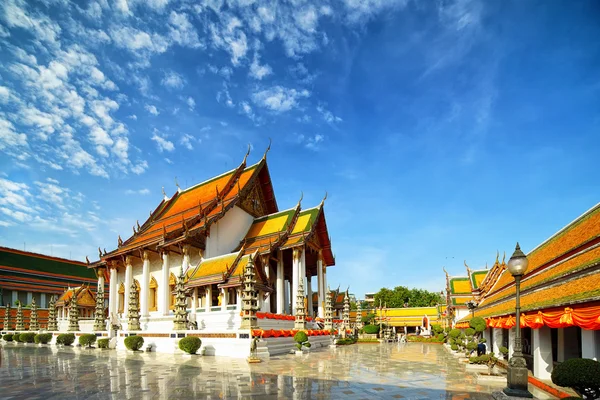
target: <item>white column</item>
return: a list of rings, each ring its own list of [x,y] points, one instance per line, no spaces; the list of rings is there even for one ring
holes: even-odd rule
[[[270,274],[270,269],[269,260],[270,258],[271,257],[267,256],[263,259],[265,260],[264,264],[264,269],[265,275],[270,286],[271,283]],[[271,312],[271,302],[272,292],[264,301],[264,309],[263,311],[267,312]]]
[[[291,314],[295,316],[296,310],[296,305],[297,291],[300,273],[299,268],[300,268],[299,263],[300,265],[299,254],[299,249],[295,248],[293,250],[293,267],[291,285],[292,283],[291,304]]]
[[[226,289],[222,288],[221,289],[221,311],[225,311],[227,310],[228,300],[228,294]]]
[[[323,266],[323,296],[324,300],[328,289],[327,280],[327,271],[325,266]]]
[[[592,359],[598,361],[600,358],[600,331],[590,330],[581,329],[582,356],[582,358],[587,358]]]
[[[284,269],[282,255],[280,250],[279,253],[277,266],[276,287],[276,297],[277,307],[276,312],[279,314],[283,314],[284,312],[285,290],[284,289]]]
[[[189,253],[189,245],[184,245],[183,248],[183,250],[182,267],[184,274],[186,273],[189,266],[189,262],[190,258]]]
[[[290,300],[289,302],[290,294],[290,290],[291,284],[288,280],[284,280],[284,313],[289,315],[290,313]]]
[[[118,299],[117,286],[117,268],[110,268],[110,272],[109,293],[109,318],[113,314],[117,315],[117,303]]]
[[[565,358],[566,352],[565,333],[564,328],[558,328],[557,331],[557,362],[561,362],[565,361],[566,357]]]
[[[46,298],[46,294],[45,293],[41,293],[40,296],[40,307],[43,308],[47,308]]]
[[[493,349],[493,353],[498,357],[501,353],[499,348],[503,346],[502,341],[502,336],[503,330],[500,328],[494,328],[494,336],[493,334],[494,341],[492,349]]]
[[[312,278],[311,276],[307,276],[307,284],[306,288],[307,288],[306,292],[307,298],[307,306],[308,310],[307,311],[307,315],[311,316],[313,315],[312,288]]]
[[[26,303],[28,305],[30,305],[32,302],[33,297],[33,293],[31,292],[27,292]]]
[[[210,285],[208,286],[206,286],[205,295],[205,310],[206,312],[210,312],[210,309],[212,305],[212,286]]]
[[[195,314],[196,313],[196,309],[198,306],[198,289],[196,286],[193,290],[192,295],[192,308],[191,312]]]
[[[170,294],[169,281],[170,276],[169,271],[169,252],[163,252],[162,255],[162,281],[159,287],[161,288],[161,293],[159,307],[159,312],[163,315],[168,315],[169,313]]]
[[[305,296],[307,289],[308,285],[306,273],[306,263],[305,252],[305,248],[303,247],[301,251],[300,260],[300,265],[301,270],[300,275],[303,280],[303,284],[305,289]]]
[[[144,251],[142,257],[143,255],[142,278],[142,282],[140,282],[140,313],[141,317],[148,317],[149,315],[148,299],[149,293],[149,263],[150,265],[149,256],[149,252]]]
[[[236,304],[238,312],[239,311],[241,310],[242,304],[242,293],[241,289],[237,289]]]
[[[124,294],[124,306],[123,311],[125,317],[128,313],[128,308],[130,293],[130,289],[132,282],[132,258],[127,255],[125,263],[125,271]]]
[[[324,318],[324,312],[325,290],[323,284],[323,270],[322,251],[319,251],[318,259],[317,264],[317,277],[318,283],[317,281],[318,301],[318,318]]]
[[[102,269],[101,268],[98,272],[98,281],[97,290],[98,292],[101,288],[104,289],[105,282],[105,278],[104,275],[105,271]],[[45,298],[45,294],[41,294],[44,296]]]
[[[533,373],[536,378],[550,380],[553,366],[552,351],[551,331],[549,327],[544,326],[540,328],[532,330],[533,352]]]
[[[18,299],[18,292],[17,290],[13,290],[11,293],[11,306],[15,307],[16,306],[16,302]]]
[[[516,335],[516,330],[514,326],[513,328],[509,329],[509,347],[508,345],[509,353],[508,351],[509,360],[512,356],[514,351],[514,343]]]

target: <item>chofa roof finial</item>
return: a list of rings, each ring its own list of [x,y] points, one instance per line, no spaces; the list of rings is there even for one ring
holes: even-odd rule
[[[244,157],[242,164],[245,165],[247,160],[248,155],[249,156],[251,150],[251,146],[249,143],[248,146],[247,152]]]
[[[164,200],[166,201],[168,198],[168,197],[165,191],[164,186],[162,188],[162,192]]]
[[[118,245],[119,247],[123,245],[123,241],[121,237],[120,236],[119,234],[118,236]]]
[[[266,160],[267,153],[270,151],[272,141],[270,137],[269,140],[269,144],[263,156],[263,160]]]
[[[181,189],[177,179],[177,177],[175,177],[175,184],[177,188],[177,191],[180,192],[181,192]]]
[[[298,202],[298,206],[301,206],[301,203],[303,199],[303,191],[301,191],[301,196]]]
[[[328,196],[328,192],[326,190],[325,195],[321,202],[321,206],[323,206],[324,203]]]

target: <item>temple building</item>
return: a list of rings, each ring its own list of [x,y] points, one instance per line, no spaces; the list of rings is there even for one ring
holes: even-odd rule
[[[38,321],[42,327],[46,327],[48,314],[47,308],[52,296],[59,297],[69,287],[75,287],[83,285],[92,285],[92,291],[96,291],[97,278],[93,270],[89,269],[87,263],[3,247],[0,247],[0,324],[3,328],[3,322],[8,304],[13,322],[16,317],[16,307],[18,302],[22,303],[25,327],[29,325],[30,306],[34,301],[38,309]]]
[[[96,294],[91,290],[89,286],[78,286],[80,287],[69,288],[59,296],[56,302],[56,310],[59,326],[59,330],[66,330],[68,325],[69,316],[69,312],[71,308],[71,302],[75,301],[77,306],[78,320],[93,320],[96,303]]]
[[[244,275],[250,262],[254,268],[254,286],[257,293],[257,310],[260,315],[279,316],[296,314],[299,281],[303,282],[308,320],[325,317],[325,295],[327,288],[327,268],[335,265],[324,212],[324,199],[315,207],[303,209],[301,202],[283,211],[279,210],[270,176],[265,154],[259,162],[250,166],[245,165],[248,154],[237,168],[184,190],[179,188],[174,195],[164,197],[146,221],[133,227],[133,235],[125,241],[118,237],[118,248],[101,255],[101,259],[90,266],[97,271],[99,286],[109,281],[109,316],[126,326],[132,289],[136,291],[139,299],[141,334],[148,332],[149,337],[159,337],[172,331],[178,278],[183,276],[188,323],[202,337],[236,338],[241,322]]]
[[[523,352],[528,365],[535,376],[541,379],[549,379],[555,363],[578,357],[600,359],[600,204],[598,204],[532,250],[527,255],[529,266],[521,282],[521,317],[520,324],[522,328]],[[456,309],[454,322],[458,328],[466,328],[473,316],[485,318],[488,326],[485,335],[490,350],[497,354],[501,346],[508,347],[510,356],[513,352],[515,332],[515,280],[507,269],[505,257],[501,262],[498,256],[490,270],[470,271],[467,266],[467,284],[464,277],[451,277],[446,274],[449,289],[448,306]],[[472,301],[471,310],[466,309],[468,301]]]

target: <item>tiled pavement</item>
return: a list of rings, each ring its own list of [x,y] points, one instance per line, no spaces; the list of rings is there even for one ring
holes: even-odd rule
[[[47,346],[7,344],[1,348],[0,382],[0,399],[125,399],[251,398],[262,399],[458,399],[491,399],[490,392],[502,389],[502,385],[478,385],[476,375],[465,372],[465,368],[440,345],[408,343],[410,344],[358,345],[320,349],[301,356],[289,355],[274,357],[267,362],[249,365],[245,360],[214,357],[172,355],[157,353],[132,353]],[[536,397],[549,398],[545,393],[529,386]]]

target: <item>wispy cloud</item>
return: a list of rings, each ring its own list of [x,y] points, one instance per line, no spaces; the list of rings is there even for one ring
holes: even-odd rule
[[[306,89],[300,90],[279,86],[275,86],[270,88],[264,89],[253,93],[252,98],[255,104],[264,108],[277,112],[283,112],[288,111],[298,106],[298,101],[303,98],[306,98],[310,96],[310,92]]]

